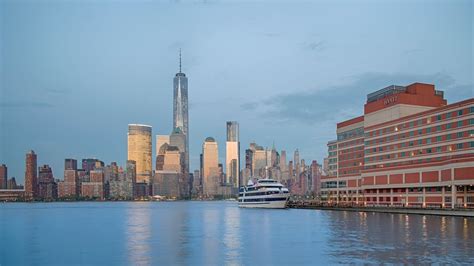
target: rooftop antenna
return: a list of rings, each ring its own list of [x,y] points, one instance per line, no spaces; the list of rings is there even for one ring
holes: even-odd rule
[[[181,73],[181,47],[179,50],[179,73]]]

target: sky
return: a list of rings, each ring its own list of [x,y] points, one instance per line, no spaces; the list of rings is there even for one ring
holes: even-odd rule
[[[242,152],[254,141],[260,145],[287,151],[287,159],[292,160],[294,149],[299,148],[301,159],[322,161],[327,154],[327,142],[336,138],[336,123],[362,114],[367,94],[393,84],[408,85],[414,82],[430,83],[445,91],[445,98],[451,103],[473,97],[473,24],[474,5],[469,1],[206,1],[14,0],[0,0],[0,163],[7,164],[10,177],[14,176],[20,184],[24,182],[25,152],[33,149],[38,155],[38,165],[50,164],[56,178],[63,179],[64,158],[98,158],[108,164],[114,160],[123,166],[127,158],[127,125],[132,122],[153,125],[153,135],[170,133],[172,129],[172,108],[173,78],[178,69],[178,51],[182,49],[183,69],[189,80],[190,160],[192,169],[198,169],[203,140],[210,135],[218,141],[220,162],[225,162],[226,121],[239,121]]]

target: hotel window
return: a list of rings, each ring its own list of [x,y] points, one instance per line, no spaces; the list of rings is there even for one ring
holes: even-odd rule
[[[456,144],[456,149],[462,149],[463,147],[463,143],[460,143]]]
[[[431,144],[431,138],[427,138],[426,140],[426,144]]]
[[[463,125],[463,121],[458,121],[457,123],[457,127],[462,127]]]
[[[469,133],[470,138],[471,137],[474,136],[474,130],[470,130]]]
[[[463,110],[458,110],[458,116],[461,116],[463,114]]]
[[[418,145],[422,145],[422,139],[419,139],[418,141]]]
[[[422,133],[422,129],[419,129],[418,131],[418,135],[421,135]]]
[[[474,119],[470,119],[469,121],[469,125],[474,125]]]
[[[409,136],[414,136],[414,131],[410,131],[409,134]]]
[[[463,132],[457,132],[457,138],[462,138],[463,136]]]
[[[442,130],[441,125],[438,125],[436,128],[437,131],[441,131]]]
[[[411,121],[410,123],[410,127],[413,127],[414,125],[414,121]]]
[[[437,143],[438,142],[442,141],[442,136],[437,136],[436,139]]]
[[[451,118],[452,114],[453,113],[447,113],[446,116],[447,119]]]
[[[401,147],[405,147],[405,143],[403,143],[405,142],[401,143]]]
[[[428,153],[432,153],[432,149],[431,148],[427,148],[429,149],[426,149],[427,154]]]
[[[422,125],[422,119],[421,119],[417,121],[418,126]]]
[[[474,141],[471,141],[470,144],[470,148],[474,148]]]
[[[451,129],[451,123],[447,123],[449,124],[446,124],[446,129]]]
[[[409,146],[413,146],[414,144],[413,140],[412,142],[411,140],[409,143]]]
[[[447,134],[449,135],[446,135],[446,140],[451,140],[451,134]]]
[[[437,118],[438,121],[442,119],[442,116],[440,115],[438,115]]]
[[[441,152],[442,150],[442,148],[440,147],[436,147],[436,152]]]
[[[401,155],[401,157],[405,157],[405,152],[402,152]]]
[[[474,107],[470,107],[470,113],[474,113]]]

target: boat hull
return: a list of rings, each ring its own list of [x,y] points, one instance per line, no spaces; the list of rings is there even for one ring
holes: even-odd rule
[[[244,208],[260,208],[279,209],[283,209],[287,208],[287,200],[278,201],[258,202],[239,202],[238,205],[239,207]]]

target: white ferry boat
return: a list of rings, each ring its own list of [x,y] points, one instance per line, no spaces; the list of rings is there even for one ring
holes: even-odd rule
[[[238,206],[248,208],[286,208],[290,195],[289,190],[280,183],[275,180],[271,179],[258,179],[255,184],[252,180],[249,180],[248,185],[239,189]]]

